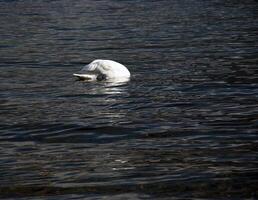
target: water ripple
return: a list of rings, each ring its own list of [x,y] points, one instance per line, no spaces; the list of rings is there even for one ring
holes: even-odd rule
[[[115,1],[111,0],[93,1],[80,0],[75,2],[67,1],[8,1],[0,1],[0,69],[0,198],[44,199],[204,199],[255,199],[257,195],[257,172],[258,114],[257,99],[258,95],[257,56],[258,36],[256,27],[258,10],[257,2],[250,0],[244,2],[215,0],[211,1],[140,1]],[[103,82],[92,83],[77,81],[71,75],[96,58],[113,59],[124,64],[130,69],[132,76],[130,81],[117,83]]]

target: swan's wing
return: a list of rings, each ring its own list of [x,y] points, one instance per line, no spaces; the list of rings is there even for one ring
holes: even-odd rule
[[[83,73],[84,71],[84,73],[91,72],[97,71],[96,70],[98,66],[97,63],[91,63],[83,67],[79,73]]]
[[[82,70],[75,74],[73,75],[76,76],[80,79],[87,79],[96,80],[99,75],[105,75],[106,79],[111,79],[115,78],[124,77],[128,78],[130,77],[130,73],[126,67],[121,64],[114,61],[108,60],[96,60],[91,63],[83,67]]]
[[[97,74],[97,65],[95,63],[91,63],[85,66],[78,72],[73,74],[73,75],[77,77],[81,80],[96,80]]]
[[[83,67],[81,71],[80,70],[79,74],[93,74],[91,73],[98,74],[105,74],[109,72],[110,73],[111,73],[115,70],[114,69],[111,64],[102,60],[101,61],[93,62]]]
[[[113,78],[115,77],[126,76],[124,75],[129,76],[127,75],[128,73],[130,74],[126,67],[121,64],[111,60],[101,60],[96,62],[97,65],[96,70],[96,71],[107,76],[109,78]]]
[[[102,70],[105,72],[102,72],[108,76],[108,77],[113,78],[126,77],[130,77],[130,73],[128,69],[123,65],[117,62],[110,60],[103,60],[104,63],[106,63],[102,65]]]

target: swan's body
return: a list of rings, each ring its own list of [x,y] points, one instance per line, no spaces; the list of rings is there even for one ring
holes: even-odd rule
[[[98,59],[93,61],[89,64],[83,67],[82,70],[77,73],[73,74],[75,76],[83,80],[93,80],[91,81],[98,80],[115,80],[119,79],[123,80],[131,78],[130,77],[130,73],[127,68],[123,65],[117,62],[110,60],[102,60]]]

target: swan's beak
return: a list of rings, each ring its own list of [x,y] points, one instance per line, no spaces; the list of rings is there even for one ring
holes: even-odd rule
[[[75,77],[79,78],[79,80],[92,81],[96,80],[96,75],[92,74],[82,74],[76,73],[72,75],[77,76]]]

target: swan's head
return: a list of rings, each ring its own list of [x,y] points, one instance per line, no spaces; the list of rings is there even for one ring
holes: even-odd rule
[[[129,80],[130,78],[130,73],[128,69],[123,65],[117,62],[110,60],[102,60],[98,59],[93,61],[87,65],[79,72],[73,75],[79,78],[81,80],[86,80],[93,81],[98,80],[96,81],[108,80],[110,81],[115,80],[113,81],[120,80]]]

